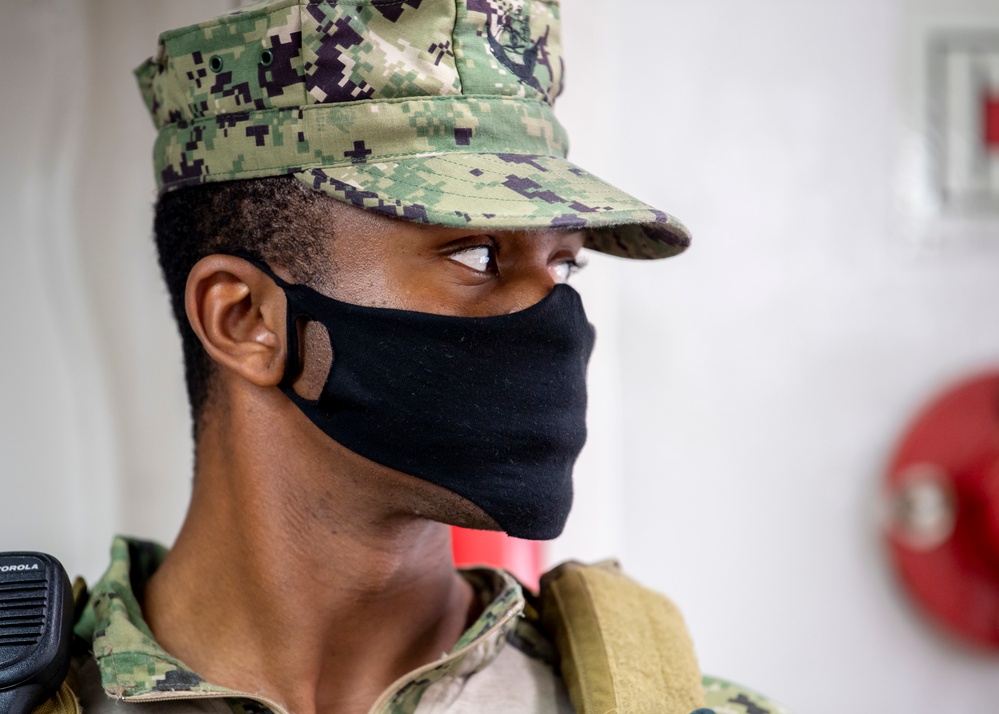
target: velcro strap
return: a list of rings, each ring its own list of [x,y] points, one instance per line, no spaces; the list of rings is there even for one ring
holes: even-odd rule
[[[621,573],[616,563],[607,562],[589,566],[573,563],[564,564],[542,577],[540,597],[541,621],[554,638],[561,657],[561,669],[572,702],[578,714],[688,714],[704,705],[702,682],[692,643],[680,612],[670,600],[638,584]]]

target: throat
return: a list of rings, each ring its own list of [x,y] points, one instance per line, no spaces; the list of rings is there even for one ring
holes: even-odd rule
[[[320,431],[277,389],[259,390],[234,377],[221,379],[216,410],[199,433],[194,488],[190,508],[175,545],[144,591],[144,614],[158,644],[208,682],[234,690],[259,694],[298,714],[366,712],[384,690],[401,677],[450,651],[481,608],[470,584],[454,570],[449,526],[426,517],[433,499],[414,478],[355,455]]]
[[[173,550],[144,590],[144,614],[156,639],[167,652],[185,663],[207,681],[238,691],[258,693],[299,714],[366,712],[382,692],[395,680],[449,652],[483,608],[471,585],[455,571],[451,557],[449,527],[427,521],[415,522],[389,536],[358,538],[353,532],[326,532],[322,542],[303,540],[300,531],[291,536],[279,518],[242,518],[243,527],[222,527],[226,517],[208,519],[190,516]]]

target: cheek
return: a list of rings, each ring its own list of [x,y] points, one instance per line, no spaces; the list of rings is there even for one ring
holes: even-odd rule
[[[372,263],[357,263],[352,270],[337,270],[336,283],[329,294],[339,300],[360,305],[446,315],[460,315],[465,313],[467,302],[477,300],[476,289],[480,292],[485,289],[476,284],[469,284],[467,269],[435,254],[425,255],[403,253],[387,254]]]
[[[317,399],[321,392],[331,366],[332,356],[329,337],[325,327],[321,324],[313,321],[309,321],[299,325],[299,339],[301,364],[297,366],[301,373],[293,384],[293,388],[299,395],[309,399]]]
[[[338,300],[353,304],[375,307],[397,307],[393,298],[393,286],[397,285],[399,280],[392,256],[376,245],[366,245],[357,241],[353,246],[347,240],[338,245],[335,239],[331,258],[331,268],[328,279],[323,287],[323,292]]]
[[[393,295],[390,279],[378,273],[352,274],[350,278],[338,282],[328,294],[338,300],[357,305],[372,307],[395,308],[402,308],[398,301]]]

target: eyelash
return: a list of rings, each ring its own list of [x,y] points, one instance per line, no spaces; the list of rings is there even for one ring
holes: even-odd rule
[[[573,275],[577,273],[585,267],[588,262],[584,259],[580,259],[573,257],[560,262],[569,265],[569,276]]]
[[[490,263],[495,261],[496,246],[489,243],[484,243],[476,245],[464,246],[450,253],[451,257],[462,253],[482,248],[488,249],[490,256]],[[576,257],[572,257],[558,262],[567,265],[569,269],[568,278],[576,274],[587,265],[587,260]],[[476,271],[485,274],[490,274],[486,271]]]

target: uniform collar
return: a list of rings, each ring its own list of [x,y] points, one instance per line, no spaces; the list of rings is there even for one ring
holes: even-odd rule
[[[182,662],[159,647],[143,618],[137,595],[166,557],[168,550],[157,544],[118,536],[112,542],[110,567],[93,588],[88,604],[75,628],[76,635],[91,643],[105,692],[111,697],[136,701],[155,701],[219,697],[254,700],[275,709],[275,704],[259,697],[238,692],[207,682]],[[402,677],[385,691],[371,710],[372,714],[413,709],[428,686],[448,676],[467,676],[485,667],[494,660],[512,633],[525,606],[524,594],[515,579],[504,571],[483,568],[461,571],[483,601],[484,612],[462,636],[449,654]]]

